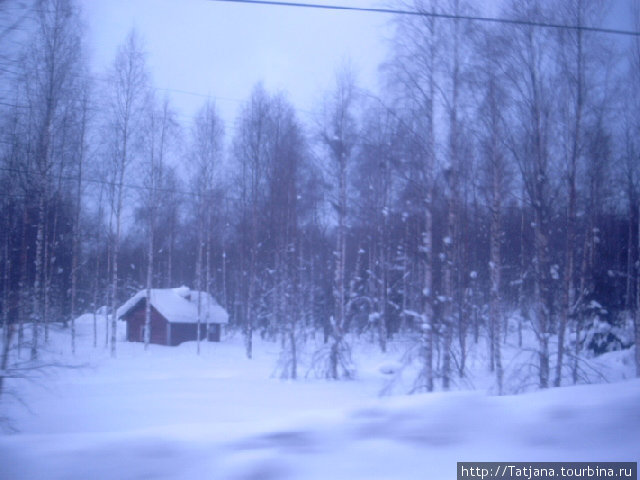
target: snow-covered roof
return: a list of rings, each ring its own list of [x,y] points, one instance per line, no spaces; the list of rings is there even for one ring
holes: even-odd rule
[[[213,323],[224,324],[228,323],[228,314],[215,300],[209,293],[192,290],[185,286],[177,288],[161,289],[151,289],[151,305],[171,323],[196,323],[198,316],[198,299],[200,299],[201,317],[201,323]],[[117,311],[117,317],[121,318],[125,315],[147,296],[147,289],[140,291],[121,306]]]

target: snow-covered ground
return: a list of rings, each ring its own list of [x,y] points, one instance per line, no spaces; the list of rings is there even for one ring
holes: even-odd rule
[[[358,479],[455,479],[457,461],[640,461],[640,380],[622,380],[631,376],[630,358],[634,351],[614,352],[598,358],[598,371],[617,382],[561,388],[502,397],[492,396],[491,377],[471,346],[468,379],[457,381],[458,389],[477,388],[446,393],[378,396],[391,378],[387,373],[398,362],[407,345],[391,343],[385,356],[366,341],[356,345],[354,353],[360,375],[354,381],[332,382],[311,378],[284,382],[273,375],[278,353],[278,344],[257,341],[253,360],[246,359],[241,337],[229,338],[218,344],[204,344],[200,357],[196,355],[194,342],[175,347],[152,346],[145,352],[142,345],[120,342],[117,359],[111,359],[104,347],[92,348],[91,317],[86,315],[78,321],[79,338],[77,356],[70,358],[68,330],[54,329],[47,357],[78,368],[61,367],[49,368],[31,380],[12,380],[8,386],[25,404],[8,395],[0,400],[0,413],[9,417],[17,432],[0,435],[0,478],[5,479]],[[514,363],[525,354],[512,349],[505,352],[507,376],[516,376],[526,362]],[[410,384],[409,371],[387,390],[398,393]]]

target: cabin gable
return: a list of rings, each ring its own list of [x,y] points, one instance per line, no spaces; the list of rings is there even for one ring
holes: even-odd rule
[[[146,299],[142,298],[135,307],[128,312],[123,318],[126,322],[126,335],[127,341],[134,342],[144,342],[144,328],[146,317]],[[151,332],[150,343],[168,345],[168,322],[151,304]]]

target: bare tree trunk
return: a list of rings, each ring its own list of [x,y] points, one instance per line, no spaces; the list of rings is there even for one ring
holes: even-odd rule
[[[523,317],[525,313],[525,301],[524,297],[525,287],[526,265],[525,260],[525,245],[524,241],[525,231],[525,204],[523,200],[520,206],[521,211],[520,214],[519,242],[520,277],[518,287],[518,305],[519,309],[518,322],[518,347],[521,348],[523,344]],[[523,185],[522,192],[522,198],[524,201],[525,195],[525,189]]]
[[[12,215],[5,212],[5,229],[3,247],[3,287],[2,310],[2,325],[3,329],[2,348],[0,355],[0,396],[2,395],[4,378],[4,373],[7,370],[12,339],[14,331],[14,324],[9,322],[9,306],[11,269],[12,265],[9,246],[10,241],[11,219]]]
[[[433,196],[434,178],[433,171],[435,163],[435,97],[436,91],[434,67],[436,59],[435,33],[435,17],[429,17],[429,32],[430,38],[429,55],[430,67],[428,76],[429,90],[427,104],[427,119],[428,123],[426,160],[424,168],[426,182],[424,219],[425,223],[425,229],[423,234],[424,264],[423,309],[422,340],[424,351],[424,374],[427,392],[432,392],[434,388],[433,351],[435,330],[433,278],[433,266],[434,262],[433,247]]]
[[[98,301],[100,286],[100,282],[101,278],[100,273],[100,259],[101,255],[97,251],[96,255],[95,270],[93,290],[93,297],[92,301],[93,309],[93,347],[97,349],[97,321]],[[98,241],[97,245],[99,250],[100,241]],[[100,238],[99,234],[97,238]],[[73,324],[71,328],[74,328]]]
[[[123,209],[124,181],[127,168],[134,158],[136,141],[140,134],[140,124],[142,120],[142,114],[148,106],[147,76],[143,53],[139,46],[139,39],[133,29],[118,50],[112,67],[110,80],[113,84],[113,88],[110,106],[117,138],[116,144],[114,172],[114,185],[116,197],[115,213],[116,231],[113,239],[111,301],[111,342],[110,349],[112,358],[116,356],[117,329],[118,283],[118,265],[120,249],[121,225]]]
[[[113,239],[112,254],[112,272],[111,301],[112,313],[111,311],[110,353],[112,357],[116,357],[117,325],[118,287],[118,266],[120,247],[121,225],[121,218],[123,203],[124,178],[127,159],[127,143],[128,135],[126,129],[123,137],[124,141],[121,162],[117,173],[118,179],[116,187],[117,193],[115,215],[115,234]]]
[[[203,268],[202,264],[203,260],[203,224],[202,216],[203,214],[202,209],[199,209],[198,214],[198,238],[196,272],[196,281],[198,293],[197,304],[197,331],[196,335],[197,345],[197,354],[200,355],[200,348],[201,334],[200,336],[202,314],[201,295],[203,290],[202,279],[202,272]],[[199,197],[199,204],[202,205],[202,199]]]
[[[499,395],[503,394],[503,370],[501,356],[501,334],[502,314],[500,302],[501,298],[501,271],[502,267],[501,254],[502,223],[501,219],[502,201],[502,174],[503,166],[499,156],[498,148],[497,127],[498,115],[495,94],[493,83],[490,87],[492,118],[491,154],[492,194],[490,240],[490,278],[491,282],[490,295],[490,302],[491,346],[492,360],[491,364],[495,369]]]
[[[442,385],[444,390],[448,390],[450,386],[451,372],[451,349],[453,329],[454,269],[456,265],[455,251],[459,248],[456,235],[458,191],[459,149],[458,129],[459,71],[459,21],[454,19],[453,46],[453,60],[451,81],[452,95],[449,111],[449,165],[445,175],[447,179],[447,210],[446,235],[443,241],[443,251],[445,255],[445,261],[443,277],[443,292],[445,299],[442,311],[443,317]],[[454,12],[459,12],[459,0],[454,0]]]
[[[256,200],[252,201],[251,238],[250,253],[248,286],[247,303],[245,307],[246,315],[246,323],[245,342],[247,358],[252,359],[253,353],[253,338],[254,318],[255,314],[254,309],[254,302],[256,283],[257,251],[257,209]]]
[[[0,397],[2,396],[4,384],[5,374],[9,365],[9,357],[11,346],[12,339],[14,332],[14,328],[13,324],[10,325],[6,322],[3,327],[5,332],[3,340],[2,350],[0,354]]]
[[[51,242],[55,242],[55,232],[57,224],[57,209],[54,205],[54,212],[53,231],[49,233],[49,225],[45,218],[44,230],[43,249],[43,272],[42,307],[42,319],[44,334],[44,343],[47,344],[49,339],[49,325],[50,297],[51,283],[52,257],[50,253],[51,247],[49,238],[51,235]]]
[[[531,62],[528,67],[533,87],[532,114],[533,118],[533,141],[534,147],[532,171],[533,176],[529,180],[531,184],[531,197],[534,213],[534,298],[537,326],[537,334],[539,345],[539,388],[549,388],[549,359],[550,311],[551,302],[549,301],[550,291],[548,251],[549,246],[548,237],[548,219],[546,207],[546,185],[548,176],[547,165],[547,147],[544,137],[543,127],[542,94],[539,90],[540,74],[535,63]],[[530,36],[528,41],[532,42]]]
[[[172,287],[173,283],[173,254],[175,239],[175,223],[172,217],[171,221],[169,237],[168,253],[167,266],[167,274],[166,287]]]
[[[577,37],[577,51],[576,94],[574,128],[572,139],[571,155],[568,172],[568,179],[569,201],[567,217],[567,234],[565,248],[565,257],[566,265],[564,283],[563,302],[558,333],[558,350],[554,386],[559,387],[562,381],[562,374],[564,351],[564,341],[568,320],[573,311],[575,300],[574,273],[574,265],[575,259],[574,254],[576,243],[575,237],[576,215],[576,183],[577,165],[581,138],[583,99],[583,64],[582,41],[582,30],[578,29],[576,33]],[[577,11],[577,26],[582,25],[582,5],[578,0]]]
[[[154,250],[153,246],[154,242],[154,227],[153,214],[150,213],[148,238],[147,253],[146,297],[145,308],[144,342],[144,347],[147,351],[151,340],[151,302],[153,274]]]
[[[379,243],[380,267],[380,280],[379,299],[380,303],[379,307],[380,311],[379,326],[378,324],[379,345],[382,353],[387,352],[388,325],[387,327],[388,315],[388,301],[389,281],[388,277],[389,263],[389,236],[388,231],[387,218],[390,207],[388,203],[388,190],[390,182],[388,159],[383,160],[385,178],[383,190],[383,213],[380,225]]]
[[[155,154],[155,114],[154,107],[152,105],[150,131],[150,152],[149,179],[150,181],[148,193],[148,198],[147,251],[146,293],[145,312],[144,335],[144,349],[148,350],[151,339],[151,303],[153,276],[154,253],[155,215],[156,201],[156,180],[157,170]]]
[[[109,220],[107,244],[107,267],[106,271],[108,280],[109,277],[113,278],[113,257],[114,235],[113,230],[114,212],[115,208],[113,204],[115,200],[115,181],[113,181],[112,189],[111,193],[114,198],[111,199],[111,207],[109,216]],[[111,297],[112,290],[112,286],[107,283],[105,285],[105,304],[113,307],[114,304]],[[106,349],[109,345],[109,324],[109,312],[105,312],[104,318],[105,322],[105,342],[104,346]]]
[[[44,342],[48,345],[49,339],[50,308],[52,285],[52,280],[55,258],[55,249],[57,246],[57,235],[58,223],[60,215],[58,204],[54,201],[53,208],[53,220],[50,232],[48,222],[45,221],[44,232],[43,283],[44,287],[43,292],[43,312],[44,334]],[[58,183],[56,191],[60,192],[62,188],[63,161],[60,165],[58,176]],[[64,144],[66,135],[63,135],[62,143]],[[65,327],[68,325],[65,320]],[[48,218],[52,214],[48,213]],[[54,254],[49,253],[53,250]]]
[[[640,269],[638,267],[636,277],[636,299],[635,322],[635,352],[636,372],[636,376],[640,378]],[[640,205],[638,208],[638,253],[640,259]]]
[[[443,252],[445,252],[445,256],[443,268],[443,289],[444,303],[442,309],[442,325],[443,331],[442,342],[442,386],[445,391],[450,388],[451,370],[451,349],[453,322],[453,247],[453,238],[455,226],[455,219],[453,194],[449,192],[449,197],[447,200],[447,220],[446,235],[444,238]]]
[[[633,254],[633,250],[634,244],[633,239],[634,221],[634,211],[635,207],[634,202],[635,195],[633,191],[634,187],[631,179],[629,178],[628,195],[629,204],[627,222],[628,226],[627,229],[626,270],[625,308],[630,311],[633,310],[634,299],[633,290],[634,267]]]
[[[39,208],[36,240],[35,265],[35,274],[33,287],[32,308],[32,334],[30,354],[31,360],[36,360],[38,356],[39,326],[41,319],[41,302],[40,302],[42,286],[43,266],[43,255],[45,219],[45,205],[44,192],[40,191]]]
[[[539,361],[539,384],[540,388],[548,388],[549,384],[549,324],[548,317],[549,313],[547,303],[548,288],[545,269],[548,265],[547,258],[547,252],[548,244],[546,235],[541,224],[543,220],[541,215],[539,209],[535,209],[535,222],[534,231],[535,253],[534,267],[535,271],[534,288],[534,299],[537,325],[537,333],[539,344],[539,349],[538,353]]]
[[[227,262],[226,260],[227,256],[226,252],[226,248],[224,245],[221,256],[222,270],[222,294],[221,305],[225,308],[227,308],[227,270],[226,272],[227,266]]]
[[[101,185],[98,198],[98,225],[96,229],[96,241],[95,270],[93,280],[92,304],[93,308],[93,347],[97,349],[97,324],[98,298],[103,298],[100,294],[101,288],[101,277],[100,273],[101,259],[102,256],[100,250],[101,249],[102,231],[101,225],[103,214],[103,185]],[[108,268],[106,274],[108,278]]]
[[[433,239],[432,216],[432,190],[431,185],[427,185],[427,191],[425,213],[425,230],[423,234],[423,244],[425,255],[424,282],[423,294],[424,300],[421,341],[423,345],[424,352],[423,367],[423,374],[425,378],[427,391],[432,392],[434,388],[433,355],[434,331],[435,326],[433,304]]]
[[[408,253],[409,223],[407,217],[406,219],[403,214],[404,228],[404,234],[402,239],[399,243],[398,249],[402,251],[402,296],[401,317],[399,329],[402,334],[406,333],[407,329],[407,317],[406,313],[409,307],[409,300],[410,296],[409,291],[409,268]]]
[[[75,209],[76,209],[73,226],[73,237],[71,277],[71,321],[71,344],[72,354],[75,355],[76,341],[75,318],[76,318],[77,286],[80,250],[80,222],[82,207],[82,197],[83,165],[85,149],[85,138],[87,105],[87,98],[86,93],[84,95],[80,139],[80,149],[78,161],[78,168],[77,187]],[[94,315],[94,348],[96,341],[96,337],[95,312]]]
[[[206,216],[207,221],[206,226],[205,246],[206,250],[205,255],[206,264],[205,273],[205,287],[204,291],[208,294],[210,293],[211,289],[211,231],[212,225],[211,212],[210,208],[206,208],[207,213]],[[209,300],[209,295],[205,297],[207,303],[205,310],[206,314],[205,331],[208,339],[210,324],[209,325],[210,317],[209,313],[210,309]],[[213,201],[209,200],[208,204],[211,205]]]
[[[82,165],[80,164],[79,168],[76,203],[76,214],[74,219],[72,256],[71,279],[71,299],[70,312],[71,348],[72,354],[75,355],[76,347],[76,337],[75,320],[76,316],[77,288],[78,267],[80,253],[79,228],[79,222],[81,209]],[[95,327],[94,329],[94,338],[95,336]]]
[[[118,265],[120,246],[121,212],[122,205],[123,173],[121,173],[118,191],[117,208],[115,217],[116,227],[115,235],[113,240],[112,261],[112,273],[111,296],[111,320],[110,353],[112,357],[116,356],[117,327],[118,287]]]
[[[332,331],[333,342],[331,347],[330,356],[330,374],[332,379],[338,379],[339,349],[344,333],[343,329],[345,320],[345,277],[346,237],[347,179],[346,158],[344,158],[344,153],[340,150],[338,159],[339,165],[339,170],[338,179],[339,183],[338,202],[338,221],[335,256],[336,260],[334,283],[334,294],[335,316],[333,320]]]
[[[27,268],[28,258],[27,227],[30,221],[27,204],[25,201],[23,208],[23,213],[21,235],[20,279],[18,285],[19,306],[18,317],[18,340],[17,351],[18,357],[20,357],[22,348],[24,341],[24,324],[28,314],[28,299],[27,284],[28,266]]]

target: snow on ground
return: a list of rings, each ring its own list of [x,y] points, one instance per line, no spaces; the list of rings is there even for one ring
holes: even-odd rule
[[[145,352],[142,345],[120,342],[117,359],[110,359],[106,348],[92,348],[91,316],[80,318],[78,349],[75,360],[69,360],[68,331],[54,330],[48,357],[81,366],[77,368],[50,368],[35,381],[13,380],[10,387],[28,405],[27,409],[7,395],[0,406],[18,432],[0,436],[0,478],[5,479],[306,479],[455,479],[456,461],[640,461],[640,380],[562,388],[503,397],[486,395],[491,389],[489,377],[476,368],[459,387],[480,386],[479,390],[404,396],[378,397],[393,370],[406,346],[391,343],[388,355],[381,355],[375,346],[363,342],[354,353],[360,373],[355,381],[329,382],[312,378],[286,382],[273,377],[279,345],[257,340],[253,360],[246,359],[241,337],[229,338],[218,344],[204,343],[201,355],[196,356],[194,342],[175,347],[152,346]],[[618,372],[618,378],[629,374],[629,350],[599,357],[603,367]],[[395,391],[408,384],[408,379],[398,376]],[[470,366],[481,361],[470,347]],[[99,345],[105,341],[101,331]]]

